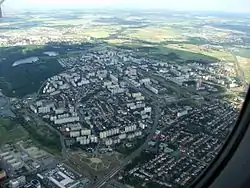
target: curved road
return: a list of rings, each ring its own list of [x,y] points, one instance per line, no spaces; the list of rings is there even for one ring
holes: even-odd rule
[[[143,145],[142,145],[136,150],[124,159],[121,165],[120,166],[113,169],[107,174],[103,177],[103,179],[96,182],[96,184],[91,186],[91,188],[100,188],[104,186],[107,182],[124,168],[134,159],[138,156],[140,155],[140,153],[148,147],[148,143],[152,138],[154,134],[157,129],[158,122],[160,118],[161,114],[160,106],[159,102],[161,101],[157,100],[156,100],[154,104],[155,112],[155,116],[152,129],[151,128],[151,132],[148,136],[146,140]],[[197,97],[198,96],[192,96],[189,98],[177,99],[171,99],[170,103],[179,101],[183,101],[193,99]],[[216,96],[219,96],[227,94],[228,93],[217,93],[213,95],[210,95],[214,97]]]
[[[140,153],[148,147],[148,143],[152,138],[157,128],[159,117],[160,119],[161,112],[159,104],[157,104],[153,107],[155,107],[155,116],[152,129],[151,128],[151,132],[148,136],[146,140],[143,145],[142,145],[136,150],[124,159],[122,163],[119,167],[112,169],[108,174],[104,176],[102,180],[99,180],[96,184],[91,187],[96,188],[100,188],[103,186],[113,177],[121,170],[127,165],[134,159],[138,156],[140,155]]]

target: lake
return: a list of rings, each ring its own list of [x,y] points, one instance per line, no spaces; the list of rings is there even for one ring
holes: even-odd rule
[[[60,53],[49,51],[48,52],[44,52],[45,55],[52,56],[58,56],[59,54]]]
[[[14,67],[22,64],[29,64],[37,62],[39,59],[38,57],[31,57],[23,59],[22,59],[14,62],[12,66]]]

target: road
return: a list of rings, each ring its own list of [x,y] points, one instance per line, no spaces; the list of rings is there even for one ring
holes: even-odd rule
[[[233,57],[235,61],[235,66],[236,72],[241,80],[242,82],[242,84],[243,82],[246,88],[248,85],[246,81],[244,72],[241,67],[237,58],[235,54],[228,49],[229,48],[224,47],[224,50],[231,54]]]
[[[155,106],[154,105],[155,111],[155,115],[153,125],[151,131],[143,145],[142,145],[136,150],[124,159],[122,163],[119,167],[113,169],[93,186],[91,187],[96,188],[100,188],[103,186],[113,177],[121,170],[127,165],[134,159],[138,156],[140,155],[140,153],[148,147],[148,142],[152,139],[154,134],[157,129],[158,122],[160,118],[161,114],[160,106],[157,102]]]
[[[244,72],[241,67],[237,58],[233,53],[231,53],[233,56],[235,60],[236,66],[237,70],[238,69],[237,73],[238,71],[238,76],[239,76],[242,82],[242,84],[243,82],[246,87],[248,85],[246,81]]]
[[[160,105],[161,100],[156,99],[153,103],[154,104],[155,112],[155,116],[152,129],[151,128],[151,132],[148,136],[146,140],[143,145],[142,145],[136,150],[124,159],[121,165],[120,166],[113,169],[106,175],[104,176],[102,180],[99,180],[96,184],[91,187],[94,188],[100,188],[104,186],[107,182],[124,168],[134,159],[138,156],[140,155],[140,153],[148,147],[148,143],[152,138],[154,134],[157,129],[158,122],[160,118],[161,114]],[[164,101],[167,103],[172,103],[177,102],[194,99],[198,97],[195,95],[188,98],[185,98],[179,99],[179,97],[172,98],[168,101]],[[213,97],[227,95],[227,93],[215,93],[217,94],[212,94],[211,97]],[[205,95],[208,97],[211,95]]]
[[[140,155],[143,150],[147,149],[148,145],[148,143],[152,138],[154,134],[157,129],[158,122],[160,118],[161,114],[160,104],[163,104],[161,99],[152,94],[145,89],[143,88],[136,88],[132,86],[131,87],[141,92],[146,94],[147,96],[153,100],[153,106],[155,115],[154,118],[153,125],[150,131],[150,133],[144,143],[137,149],[125,158],[119,166],[113,169],[108,173],[101,179],[91,186],[93,188],[100,188],[102,187],[111,179],[123,169],[132,161],[137,157]],[[177,96],[165,98],[165,103],[173,103],[182,101],[189,100],[197,98],[197,95],[193,95],[187,98],[180,98],[177,94]],[[62,146],[62,153],[64,158],[67,158],[67,150],[65,146],[64,139],[66,138],[59,133]],[[58,133],[58,130],[55,130],[55,128],[50,126],[51,125],[47,125],[49,128]]]

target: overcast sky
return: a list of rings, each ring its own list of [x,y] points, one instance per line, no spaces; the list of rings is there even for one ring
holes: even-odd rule
[[[189,10],[212,11],[235,12],[250,12],[250,0],[7,0],[4,4],[5,9],[13,9],[11,10],[20,9],[34,9],[38,7],[44,9],[53,8],[78,8],[91,7],[91,8],[95,7],[100,8],[111,7],[128,8],[132,7],[133,8],[163,8],[177,10]]]

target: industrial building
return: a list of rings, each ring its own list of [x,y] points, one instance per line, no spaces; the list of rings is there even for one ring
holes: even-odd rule
[[[25,185],[26,183],[26,177],[25,176],[21,176],[17,178],[9,181],[9,184],[10,188],[18,188]]]
[[[63,165],[62,164],[58,164],[56,168],[49,170],[37,175],[40,181],[47,185],[48,187],[59,188],[77,188],[81,187],[82,188],[86,186],[88,184],[89,180],[85,178],[83,179],[79,179],[82,177],[77,174],[76,174]]]

